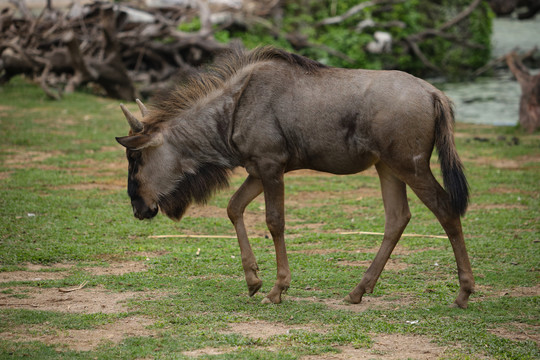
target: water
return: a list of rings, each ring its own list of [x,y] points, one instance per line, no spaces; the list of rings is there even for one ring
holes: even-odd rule
[[[467,123],[499,125],[512,126],[518,124],[519,110],[519,101],[521,93],[520,86],[509,71],[497,73],[494,78],[480,78],[472,82],[447,84],[441,87],[445,92],[453,101],[455,105],[456,117],[456,121]]]
[[[521,93],[520,87],[509,70],[498,71],[493,77],[479,78],[470,82],[447,84],[441,87],[454,102],[456,111],[456,120],[460,122],[480,124],[505,125],[513,126],[517,124],[519,119],[519,101]],[[493,47],[492,58],[497,58],[511,51],[517,47],[522,52],[532,49],[536,44],[540,49],[540,14],[533,20],[520,21],[511,18],[495,19],[492,39]],[[536,74],[540,69],[530,71]]]

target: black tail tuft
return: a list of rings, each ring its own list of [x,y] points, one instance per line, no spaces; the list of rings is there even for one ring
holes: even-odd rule
[[[446,161],[439,151],[439,157],[441,164],[444,187],[449,194],[452,206],[453,209],[461,216],[465,215],[468,206],[469,198],[469,186],[462,167],[461,165],[449,168],[442,165]]]
[[[444,186],[449,195],[453,210],[461,216],[465,214],[468,206],[469,198],[469,186],[464,173],[463,165],[457,153],[454,140],[453,133],[454,115],[450,101],[443,95],[433,93],[433,99],[436,112],[435,135],[435,142],[437,149],[443,178]]]

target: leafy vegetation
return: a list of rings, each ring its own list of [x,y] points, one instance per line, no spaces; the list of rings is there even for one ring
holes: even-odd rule
[[[206,208],[200,208],[177,224],[161,216],[149,222],[133,219],[125,188],[127,162],[122,149],[113,138],[128,131],[117,102],[80,93],[66,95],[64,102],[49,102],[37,87],[19,78],[0,89],[0,245],[0,358],[79,359],[188,358],[192,353],[208,359],[296,359],[335,353],[386,355],[378,346],[379,339],[390,336],[400,346],[424,338],[435,356],[446,359],[538,359],[540,297],[538,293],[540,136],[523,134],[519,129],[458,124],[456,142],[467,169],[472,192],[472,205],[462,222],[478,286],[467,310],[450,308],[458,289],[454,259],[447,239],[404,236],[372,295],[359,305],[347,306],[340,301],[360,279],[381,241],[379,236],[340,234],[345,231],[382,231],[384,224],[377,177],[371,172],[350,176],[332,176],[302,172],[287,175],[287,240],[293,277],[292,286],[281,305],[260,305],[263,294],[269,290],[275,278],[274,247],[264,226],[264,203],[260,198],[248,207],[248,223],[264,283],[261,294],[248,298],[235,239],[207,239],[197,235],[235,235],[223,210],[232,192],[242,183],[242,175],[234,175],[231,188],[217,195]],[[86,350],[75,349],[68,340],[87,334],[107,339],[109,328],[130,319],[146,319],[139,332],[125,333],[119,340],[105,340]],[[103,294],[126,297],[124,307],[117,311],[69,311],[69,304],[85,294]],[[433,215],[410,193],[412,220],[405,233],[439,235],[443,232]],[[55,309],[40,309],[35,296],[85,282],[87,287],[50,304]],[[96,273],[96,269],[110,269],[129,263],[131,271]],[[195,234],[189,238],[147,238],[159,234]],[[237,328],[241,325],[260,326],[259,333],[249,334]],[[510,145],[503,138],[519,137],[519,145]],[[33,275],[18,280],[13,274]],[[290,330],[270,334],[272,328]]]
[[[240,38],[246,47],[251,48],[263,44],[270,44],[297,52],[332,66],[374,69],[399,69],[421,76],[425,76],[432,72],[411,50],[406,38],[428,29],[436,29],[453,18],[470,4],[470,0],[446,0],[442,1],[414,0],[399,2],[389,5],[370,6],[350,17],[335,24],[327,25],[318,24],[324,19],[344,14],[360,2],[355,0],[337,1],[332,0],[318,1],[307,0],[299,1],[284,1],[283,15],[250,24],[245,28],[239,27],[216,32],[216,39],[226,42],[233,38]],[[429,61],[450,77],[462,77],[472,70],[481,67],[490,60],[492,13],[488,4],[484,1],[469,17],[449,29],[445,37],[436,35],[419,42],[419,48]],[[373,54],[366,51],[366,46],[374,40],[373,35],[377,30],[391,33],[393,40],[392,50],[387,53]],[[372,25],[358,29],[359,24],[367,19],[373,21]]]

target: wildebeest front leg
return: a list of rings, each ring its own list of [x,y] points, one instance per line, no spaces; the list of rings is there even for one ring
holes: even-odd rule
[[[281,294],[289,288],[291,277],[286,250],[284,238],[285,219],[284,214],[284,193],[283,172],[276,171],[275,173],[269,173],[269,176],[262,176],[265,197],[266,215],[266,220],[268,228],[273,238],[276,253],[277,271],[277,279],[275,284],[269,294],[263,299],[262,303],[272,303],[276,304],[281,302]]]
[[[253,296],[262,286],[262,281],[257,277],[258,266],[248,238],[243,216],[246,206],[261,193],[263,189],[261,181],[249,175],[248,177],[231,199],[227,208],[228,215],[235,228],[240,248],[242,263],[249,292],[249,296]]]
[[[361,281],[356,287],[344,300],[351,303],[360,303],[364,294],[372,292],[379,277],[382,272],[384,267],[410,219],[410,213],[406,193],[406,184],[393,175],[392,171],[380,163],[375,166],[379,175],[385,212],[385,228],[383,241],[379,250],[375,258],[363,277]]]

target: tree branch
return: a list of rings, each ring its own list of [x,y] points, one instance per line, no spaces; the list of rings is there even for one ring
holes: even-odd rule
[[[373,0],[369,1],[363,2],[349,9],[348,11],[341,15],[327,18],[315,24],[317,26],[330,25],[339,23],[351,17],[360,12],[366,8],[380,4],[389,0]]]
[[[24,0],[7,0],[11,3],[19,10],[25,19],[30,20],[34,19],[34,16],[28,8]]]
[[[404,38],[410,49],[422,62],[427,67],[438,72],[442,71],[437,66],[430,62],[420,49],[418,43],[428,38],[437,36],[459,42],[461,45],[471,47],[484,48],[481,46],[472,44],[464,40],[460,40],[458,36],[445,33],[444,31],[459,23],[469,16],[480,4],[482,0],[473,0],[473,2],[456,16],[437,28],[435,29],[427,29],[415,34],[409,35]]]
[[[418,33],[408,36],[409,40],[416,42],[423,40],[429,37],[434,36],[434,34],[441,34],[446,30],[462,21],[470,15],[480,4],[482,0],[474,0],[470,5],[456,16],[445,23],[436,29],[427,29]]]

